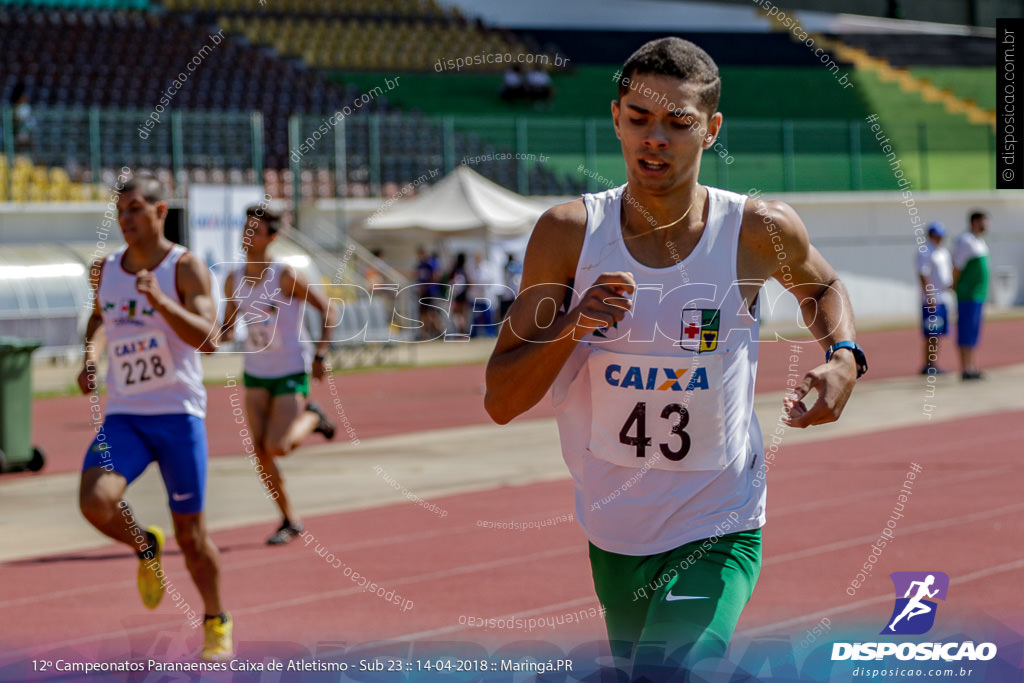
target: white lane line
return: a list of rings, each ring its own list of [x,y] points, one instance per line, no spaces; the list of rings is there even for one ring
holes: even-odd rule
[[[413,542],[468,533],[481,528],[477,526],[468,524],[450,528],[427,530],[351,542],[332,549],[335,555],[351,551]],[[134,578],[127,578],[123,581],[100,584],[92,584],[87,587],[57,591],[8,600],[0,601],[0,608],[8,607],[96,592],[104,592],[111,589],[135,589]],[[237,563],[222,563],[222,574],[240,570],[280,563],[292,563],[295,559],[294,553],[282,554],[275,554]],[[542,520],[570,513],[558,511],[536,513],[536,519]],[[29,564],[33,560],[15,560],[8,564]],[[488,530],[497,533],[511,533],[504,530]],[[522,521],[532,521],[534,517],[524,517]],[[295,548],[299,541],[295,540],[291,549]],[[129,551],[125,549],[126,559]]]
[[[792,627],[803,623],[816,622],[823,618],[854,611],[866,606],[894,601],[894,594],[885,595],[869,598],[803,615],[785,620],[738,632],[736,636],[752,637]],[[958,585],[970,582],[997,574],[1020,569],[1024,569],[1024,559],[1022,559],[983,569],[951,579],[949,585]]]
[[[595,596],[591,596],[548,605],[528,610],[499,616],[486,618],[497,620],[521,618],[527,618],[552,611],[587,605],[599,605]],[[468,625],[457,624],[452,626],[443,627],[389,638],[388,641],[406,641],[437,636],[475,628]]]
[[[507,566],[518,563],[536,561],[585,551],[577,546],[543,551],[526,555],[518,555],[456,568],[414,575],[388,581],[386,585],[390,588],[457,576]],[[231,610],[233,617],[262,613],[283,608],[322,602],[331,599],[365,592],[360,586],[352,587],[263,604],[252,607]],[[98,633],[88,636],[46,644],[46,651],[77,646],[116,637],[120,639],[126,634],[141,633],[168,628],[176,630],[184,623],[180,619],[173,622],[163,622],[154,625],[110,632]],[[13,658],[42,651],[39,647],[8,652],[4,654]]]
[[[898,538],[902,535],[921,533],[1000,516],[1005,515],[1024,508],[1024,502],[990,510],[977,512],[950,518],[903,527],[898,527],[893,537]],[[763,562],[763,565],[775,564],[813,556],[861,545],[879,539],[879,533],[873,533],[854,538],[774,556]]]

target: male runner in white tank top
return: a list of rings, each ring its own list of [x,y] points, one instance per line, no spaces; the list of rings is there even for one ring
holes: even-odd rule
[[[127,486],[156,461],[167,489],[175,536],[205,606],[203,660],[220,661],[232,658],[232,620],[221,604],[219,552],[207,534],[203,510],[207,468],[207,441],[205,428],[206,392],[198,353],[215,351],[216,313],[209,270],[195,255],[164,237],[164,224],[168,209],[163,186],[154,176],[141,174],[125,182],[117,201],[118,219],[126,245],[93,265],[90,278],[95,289],[94,308],[85,334],[85,363],[77,382],[85,395],[96,389],[96,352],[93,339],[101,327],[105,328],[109,361],[104,422],[87,452],[82,470],[79,500],[82,515],[102,533],[133,548],[139,556],[138,585],[145,606],[155,610],[163,597],[166,578],[160,564],[165,537],[157,526],[142,530],[123,497]]]
[[[314,307],[321,315],[321,334],[311,366],[313,378],[319,382],[325,375],[325,364],[334,316],[323,290],[310,286],[307,280],[289,265],[269,260],[268,249],[277,236],[281,222],[280,214],[257,205],[248,208],[242,246],[247,258],[245,265],[226,276],[225,286],[225,319],[220,334],[220,341],[232,340],[236,321],[241,314],[247,328],[244,361],[244,384],[246,388],[246,411],[256,454],[267,478],[259,477],[278,506],[283,519],[278,529],[267,540],[270,545],[284,544],[301,534],[304,528],[293,508],[274,458],[288,455],[314,431],[332,439],[336,429],[317,404],[305,400],[310,390],[308,373],[311,344],[300,339],[305,303]]]
[[[631,660],[636,679],[669,680],[677,668],[710,656],[722,656],[759,573],[764,506],[764,452],[753,406],[758,331],[757,294],[766,279],[775,278],[799,300],[808,326],[826,352],[826,362],[812,369],[785,402],[788,424],[800,428],[837,420],[866,364],[854,337],[852,311],[844,288],[830,265],[809,242],[808,231],[791,207],[699,185],[701,153],[713,145],[723,120],[717,108],[721,88],[716,64],[701,48],[675,37],[644,44],[623,66],[611,117],[625,160],[628,181],[624,186],[551,208],[537,222],[527,251],[521,288],[488,365],[485,405],[492,418],[503,425],[539,402],[550,389],[556,406],[563,456],[575,480],[577,516],[588,538],[595,589],[604,608],[612,653]],[[801,401],[812,388],[820,393],[810,409]]]

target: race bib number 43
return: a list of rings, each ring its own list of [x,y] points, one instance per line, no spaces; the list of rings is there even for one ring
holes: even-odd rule
[[[174,363],[166,337],[162,331],[157,330],[119,340],[110,344],[110,364],[118,390],[123,394],[131,395],[148,391],[176,383]]]
[[[621,466],[679,471],[703,471],[724,469],[728,465],[723,416],[722,357],[716,354],[685,356],[657,356],[624,354],[595,349],[588,358],[592,399],[592,423],[589,450],[595,456]]]

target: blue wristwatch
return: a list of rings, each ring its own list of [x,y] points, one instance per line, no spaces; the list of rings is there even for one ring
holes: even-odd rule
[[[866,358],[862,348],[853,341],[841,341],[830,346],[826,352],[825,361],[828,362],[835,351],[842,348],[850,349],[854,356],[857,369],[857,379],[864,375],[868,369]]]

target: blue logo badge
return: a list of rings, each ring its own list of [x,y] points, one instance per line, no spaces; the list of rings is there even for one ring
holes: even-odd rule
[[[894,609],[887,625],[880,634],[917,635],[924,634],[933,627],[937,606],[936,599],[945,601],[949,585],[948,574],[937,572],[895,572],[890,575],[893,582],[896,595]]]

